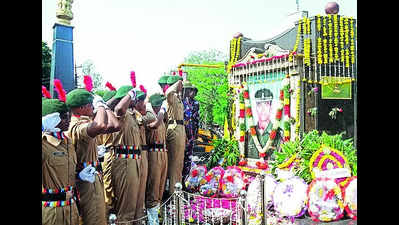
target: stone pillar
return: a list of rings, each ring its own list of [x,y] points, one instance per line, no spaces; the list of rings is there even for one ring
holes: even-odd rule
[[[73,15],[71,9],[73,0],[58,0],[58,8],[56,12],[57,21],[53,27],[53,33],[52,60],[51,65],[50,88],[50,92],[54,98],[58,95],[54,89],[54,79],[59,79],[62,83],[63,87],[67,93],[75,88],[74,67],[73,42],[73,26],[71,26],[71,22]]]

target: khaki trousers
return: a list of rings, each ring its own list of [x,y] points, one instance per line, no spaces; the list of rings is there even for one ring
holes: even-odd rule
[[[113,189],[112,191],[112,186],[111,171],[112,161],[114,158],[114,152],[112,151],[105,153],[104,158],[104,160],[102,164],[103,176],[104,188],[104,192],[105,202],[107,206],[112,206],[112,200],[114,196]]]
[[[185,140],[185,129],[183,125],[178,125],[173,129],[168,129],[166,136],[166,141],[168,152],[168,169],[169,189],[169,194],[173,194],[175,190],[175,183],[182,183],[182,174],[184,162]]]
[[[143,217],[146,216],[145,209],[145,199],[146,187],[148,171],[148,160],[147,156],[148,152],[146,151],[141,151],[141,159],[138,160],[141,169],[140,172],[140,178],[139,193],[137,201],[136,216],[135,220]]]
[[[104,186],[98,175],[96,175],[95,183],[86,182],[88,181],[77,180],[76,185],[80,195],[80,203],[81,215],[84,225],[106,225],[107,223],[105,208],[104,191]]]
[[[152,208],[156,206],[161,203],[165,185],[167,173],[168,163],[168,152],[148,152],[148,175],[147,179],[146,198],[145,197],[146,204],[146,208]]]
[[[138,205],[138,201],[140,182],[140,173],[141,169],[139,164],[138,159],[123,159],[117,158],[112,162],[111,175],[112,181],[113,191],[115,195],[114,209],[115,209],[118,222],[131,221],[137,218],[136,214],[136,210]]]
[[[79,216],[77,207],[75,202],[68,206],[56,207],[42,207],[42,224],[45,225],[77,225],[79,222]]]

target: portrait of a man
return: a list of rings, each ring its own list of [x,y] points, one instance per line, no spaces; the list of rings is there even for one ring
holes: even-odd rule
[[[255,115],[256,113],[257,121],[254,121],[256,130],[256,134],[260,144],[262,148],[266,145],[273,126],[274,116],[276,115],[272,114],[276,111],[273,107],[274,96],[271,90],[264,87],[257,90],[254,95],[255,104],[252,104],[252,110]],[[249,131],[246,131],[246,147],[246,156],[249,158],[259,159],[259,152]],[[278,128],[275,140],[272,146],[278,146],[283,136],[282,129]],[[268,159],[273,151],[273,149],[266,152]],[[278,98],[275,100],[278,101]]]

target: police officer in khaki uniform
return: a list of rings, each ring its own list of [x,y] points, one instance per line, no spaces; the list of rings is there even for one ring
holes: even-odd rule
[[[139,203],[140,175],[142,171],[140,162],[141,154],[141,142],[140,131],[136,117],[133,111],[127,110],[136,104],[136,91],[130,84],[119,88],[113,99],[109,100],[109,104],[116,104],[114,111],[121,125],[121,131],[112,134],[112,150],[115,157],[112,163],[111,171],[112,187],[115,196],[113,204],[117,219],[117,222],[127,222],[139,219],[139,215],[137,214]]]
[[[168,152],[168,174],[167,176],[169,180],[169,193],[170,195],[174,193],[176,183],[182,183],[182,173],[184,161],[185,137],[186,136],[185,131],[183,119],[184,107],[179,93],[182,91],[182,77],[178,76],[170,76],[166,84],[171,85],[165,92],[166,98],[161,107],[161,109],[157,116],[157,122],[152,126],[157,127],[161,121],[164,117],[164,113],[166,110],[168,117],[167,121],[166,141]]]
[[[151,124],[147,126],[146,131],[147,143],[149,147],[148,154],[148,173],[146,195],[146,204],[148,219],[150,225],[159,225],[158,210],[161,203],[165,185],[167,173],[168,162],[168,158],[166,146],[166,128],[164,123],[161,120],[158,127],[150,128]],[[162,103],[165,99],[164,95],[158,94],[153,94],[149,99],[149,105],[147,105],[147,113],[150,113],[156,115],[160,110]]]
[[[109,211],[112,209],[112,199],[114,198],[114,194],[112,189],[111,170],[112,165],[112,161],[114,157],[113,151],[109,151],[112,145],[112,134],[103,134],[96,136],[98,145],[99,143],[98,150],[98,156],[101,163],[103,174],[104,189],[104,193],[106,208],[106,214],[108,218]],[[116,91],[105,91],[103,98],[104,101],[107,102],[116,95]],[[114,110],[115,104],[111,105],[107,104],[112,111]]]
[[[88,171],[82,176],[78,176],[76,184],[80,197],[80,207],[81,215],[84,225],[97,224],[107,224],[105,210],[104,189],[101,177],[101,168],[98,159],[96,136],[102,134],[119,131],[120,127],[119,122],[101,97],[92,95],[92,93],[84,89],[75,89],[68,93],[66,97],[66,104],[71,110],[72,116],[68,132],[70,133],[73,144],[75,147],[77,158],[77,173]],[[90,175],[95,175],[91,180]],[[89,178],[85,179],[87,175]]]
[[[146,187],[148,172],[148,152],[149,148],[147,144],[145,127],[146,127],[148,123],[155,121],[155,115],[151,113],[146,111],[146,106],[144,102],[147,95],[143,91],[137,90],[136,93],[136,103],[131,113],[135,116],[139,126],[140,131],[141,145],[141,159],[139,160],[141,169],[140,178],[140,182],[139,193],[138,200],[138,205],[136,211],[136,215],[139,219],[145,216],[145,197]]]
[[[42,166],[42,191],[41,195],[42,203],[42,224],[47,225],[53,224],[62,225],[76,225],[79,221],[78,209],[76,203],[75,180],[76,158],[76,153],[71,140],[65,132],[68,128],[70,119],[67,107],[65,103],[57,99],[44,99],[42,102]]]

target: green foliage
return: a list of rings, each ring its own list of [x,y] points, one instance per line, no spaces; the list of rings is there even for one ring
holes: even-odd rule
[[[78,77],[78,86],[80,87],[84,87],[83,78],[84,75],[88,75],[92,78],[93,84],[93,91],[102,90],[106,90],[104,81],[102,75],[95,70],[95,66],[92,60],[86,60],[82,65],[82,71],[83,75]]]
[[[220,163],[223,159],[223,161],[221,164],[225,169],[229,166],[237,165],[240,153],[238,148],[238,144],[237,140],[228,140],[223,138],[221,139],[217,139],[212,142],[212,144],[214,148],[211,153],[211,155],[206,165],[208,169],[210,169],[216,166],[220,165]]]
[[[357,152],[353,145],[353,141],[352,138],[344,140],[342,138],[342,134],[333,135],[329,135],[324,131],[320,136],[318,130],[314,130],[304,135],[303,140],[298,140],[287,142],[281,145],[282,153],[276,152],[276,158],[274,162],[272,162],[272,172],[274,172],[278,165],[289,159],[293,155],[297,152],[297,158],[300,158],[300,162],[299,167],[293,172],[298,176],[304,179],[308,183],[312,181],[311,172],[309,168],[309,162],[312,156],[316,151],[320,149],[321,145],[324,144],[330,147],[338,150],[342,152],[347,159],[350,167],[352,171],[352,175],[355,176],[357,175]]]
[[[219,68],[195,67],[189,67],[182,69],[188,74],[187,79],[198,88],[198,92],[195,98],[200,104],[200,120],[207,125],[219,124],[223,128],[225,116],[228,116],[229,101],[228,94],[229,91],[228,86],[227,74],[224,67],[224,62],[227,58],[222,52],[212,49],[208,51],[192,52],[184,60],[185,63],[193,64],[212,65],[221,65],[223,67]]]
[[[51,54],[51,50],[48,46],[47,43],[42,41],[42,81],[42,85],[44,85],[49,91],[50,87],[50,83],[51,65],[51,59],[52,55]]]
[[[98,90],[94,92],[96,93],[94,94],[100,95],[98,96],[104,97],[104,95],[106,91],[107,90]]]

